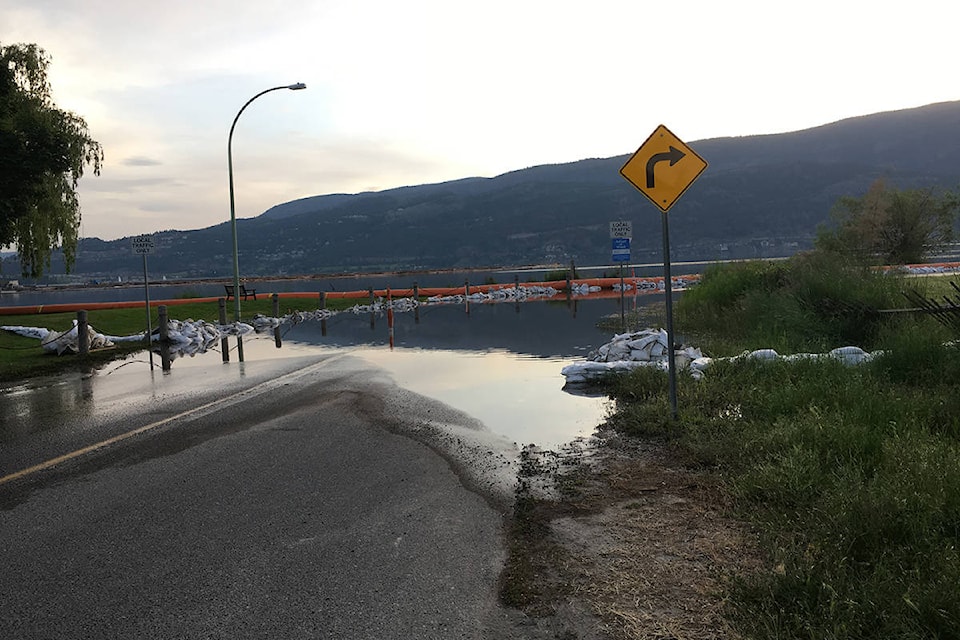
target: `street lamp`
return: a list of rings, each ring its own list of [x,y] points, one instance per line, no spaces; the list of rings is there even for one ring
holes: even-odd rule
[[[231,227],[232,232],[233,250],[233,288],[235,304],[234,309],[234,321],[240,323],[240,303],[239,294],[240,290],[237,229],[235,206],[234,185],[232,159],[232,137],[238,120],[243,111],[256,99],[269,92],[283,89],[300,90],[307,88],[303,82],[293,84],[274,87],[263,91],[255,95],[243,105],[234,119],[230,129],[228,140],[228,166]],[[240,362],[244,361],[242,337],[238,334],[238,357]]]

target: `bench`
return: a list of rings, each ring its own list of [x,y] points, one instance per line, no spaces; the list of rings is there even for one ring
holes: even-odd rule
[[[239,292],[243,299],[247,300],[249,295],[256,301],[256,289],[248,289],[243,283],[240,286]],[[224,285],[226,293],[226,299],[228,300],[234,297],[234,285]]]

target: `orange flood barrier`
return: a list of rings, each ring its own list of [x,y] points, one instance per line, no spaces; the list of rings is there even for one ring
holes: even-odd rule
[[[144,306],[144,301],[124,301],[120,302],[96,302],[16,306],[0,306],[0,315],[28,315],[111,309],[140,308]],[[613,288],[620,286],[620,277],[604,278],[577,279],[571,282],[577,286],[599,287],[600,291],[587,294],[576,294],[577,299],[605,298],[621,295]],[[624,295],[662,292],[663,277],[624,277],[623,282],[631,287]],[[939,263],[908,265],[904,268],[920,273],[950,273],[960,271],[960,261]],[[417,290],[421,297],[439,297],[465,295],[465,286],[453,287],[425,287]],[[171,306],[201,302],[215,302],[221,297],[205,297],[201,298],[181,298],[169,300],[151,300],[150,307],[164,305]],[[354,291],[329,291],[324,294],[329,299],[369,299],[370,289]],[[469,285],[469,293],[487,293],[498,290],[509,290],[515,288],[515,283]],[[567,280],[519,283],[519,287],[551,287],[565,293],[567,286]],[[293,299],[299,298],[319,300],[321,291],[311,292],[277,292],[278,297]],[[673,275],[674,284],[680,281],[690,284],[696,283],[701,278],[701,274]],[[415,294],[412,288],[398,289],[390,287],[389,292],[396,298],[411,297]],[[373,296],[380,298],[386,297],[388,289],[373,290]],[[886,271],[898,267],[883,267]]]
[[[0,307],[0,315],[27,315],[115,309],[143,308],[145,301],[120,301],[116,302],[91,302]],[[468,289],[470,294],[515,289],[517,284],[500,283],[471,285],[455,287],[421,287],[416,292],[422,297],[441,297],[463,295]],[[633,288],[625,293],[630,296],[637,292],[655,292],[660,290],[663,277],[625,277],[622,282]],[[572,280],[575,286],[599,287],[602,292],[620,294],[610,290],[619,285],[622,279],[618,278],[596,278]],[[204,297],[200,298],[181,298],[169,300],[150,300],[150,307],[156,307],[161,305],[172,306],[202,302],[216,302],[221,297]],[[369,289],[354,291],[325,291],[325,297],[329,299],[369,299],[371,293]],[[384,298],[389,294],[394,298],[413,297],[414,288],[397,289],[392,287],[388,289],[373,289],[374,298]],[[545,288],[550,287],[563,292],[567,290],[567,280],[519,283],[520,288]],[[319,301],[320,291],[314,292],[277,292],[278,297],[285,299],[310,299]],[[679,280],[690,284],[700,279],[699,273],[685,276],[677,276],[673,278],[675,285]],[[589,294],[576,294],[581,300]],[[604,295],[589,295],[593,297],[608,297]]]
[[[0,315],[25,315],[63,313],[68,312],[117,309],[144,308],[144,301],[118,301],[116,302],[95,302],[52,304],[0,307]],[[170,306],[200,302],[216,302],[218,297],[207,297],[205,298],[181,298],[170,300],[151,300],[150,306],[154,307],[162,305]]]

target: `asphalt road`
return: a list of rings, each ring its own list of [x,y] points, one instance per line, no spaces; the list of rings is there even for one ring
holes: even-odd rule
[[[163,375],[95,376],[5,390],[0,399],[3,444],[0,460],[0,638],[541,638],[531,621],[497,604],[496,583],[504,559],[503,510],[512,481],[510,444],[484,433],[468,416],[392,386],[383,376],[356,359],[326,354],[288,358],[269,363],[220,365],[212,374],[204,366]],[[42,394],[56,396],[58,383],[73,401],[43,403]]]

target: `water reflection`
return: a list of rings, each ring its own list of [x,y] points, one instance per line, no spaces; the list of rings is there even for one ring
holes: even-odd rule
[[[75,374],[35,379],[23,384],[7,387],[0,387],[0,405],[3,409],[3,419],[0,423],[0,443],[7,443],[34,433],[62,428],[62,419],[64,415],[77,416],[86,415],[90,410],[93,393],[93,384],[89,375]]]
[[[329,319],[325,336],[319,322],[307,322],[294,326],[284,325],[283,349],[276,349],[272,333],[244,340],[248,362],[223,364],[218,350],[174,360],[171,373],[152,372],[145,353],[124,363],[112,363],[93,376],[65,375],[51,380],[0,389],[0,408],[3,416],[0,441],[23,440],[18,457],[29,447],[36,458],[51,438],[72,428],[63,416],[103,414],[105,410],[126,411],[131,398],[174,397],[179,386],[239,385],[248,368],[324,351],[349,351],[387,370],[401,386],[448,404],[481,420],[488,428],[520,444],[534,443],[551,448],[590,433],[606,418],[608,406],[604,398],[566,394],[561,368],[611,339],[611,331],[596,328],[600,318],[620,316],[619,299],[567,301],[561,296],[560,300],[492,304],[455,305],[421,307],[418,318],[413,312],[394,314],[394,349],[389,348],[390,335],[385,315],[340,314]],[[662,298],[654,295],[629,299],[632,305],[647,305]],[[24,434],[24,429],[45,432]]]
[[[394,349],[389,348],[389,330],[385,317],[379,317],[373,326],[358,316],[344,314],[331,318],[325,336],[318,323],[305,323],[289,329],[284,340],[346,348],[390,372],[400,386],[448,404],[481,420],[488,428],[522,445],[533,443],[552,449],[581,436],[589,436],[608,414],[610,404],[604,396],[565,393],[561,368],[611,339],[611,331],[598,328],[600,319],[620,316],[620,299],[560,300],[497,304],[452,305],[420,308],[419,321],[412,313],[394,314]],[[632,307],[658,302],[662,295],[631,296],[626,302]]]
[[[390,334],[386,314],[342,313],[328,319],[325,331],[318,320],[284,327],[282,352],[315,348],[346,350],[388,371],[399,385],[459,409],[482,421],[490,429],[522,445],[534,443],[551,449],[577,438],[590,435],[606,417],[610,406],[604,396],[563,392],[565,380],[559,371],[566,365],[611,339],[611,331],[597,328],[598,322],[605,317],[620,318],[620,299],[568,300],[561,296],[559,300],[484,304],[460,305],[427,306],[419,308],[419,317],[412,312],[394,313],[394,349],[389,348]],[[254,358],[270,357],[274,337],[266,333],[257,338],[245,337],[245,350],[257,347]],[[654,303],[663,296],[645,295],[628,298],[630,307]],[[173,367],[192,366],[216,355],[174,360]],[[272,357],[283,357],[279,351]]]
[[[471,304],[467,313],[466,305],[425,306],[419,310],[419,320],[411,313],[394,313],[394,344],[398,347],[486,352],[495,349],[540,357],[582,357],[590,350],[609,340],[611,332],[596,327],[601,318],[619,314],[619,299],[568,301],[561,300],[523,302],[518,308],[513,304]],[[318,323],[305,323],[292,327],[284,333],[284,339],[331,346],[389,345],[389,330],[386,317],[381,315],[372,323],[351,314],[340,314],[328,320],[326,336]],[[658,296],[640,296],[642,305],[662,298]]]
[[[493,431],[511,439],[520,446],[533,443],[546,448],[556,448],[579,437],[589,437],[607,414],[610,404],[606,398],[571,395],[560,391],[565,381],[559,373],[564,361],[558,358],[534,358],[504,351],[476,352],[458,352],[446,350],[400,349],[392,351],[383,347],[359,349],[353,353],[387,370],[400,385],[422,395],[433,398],[477,418]]]

